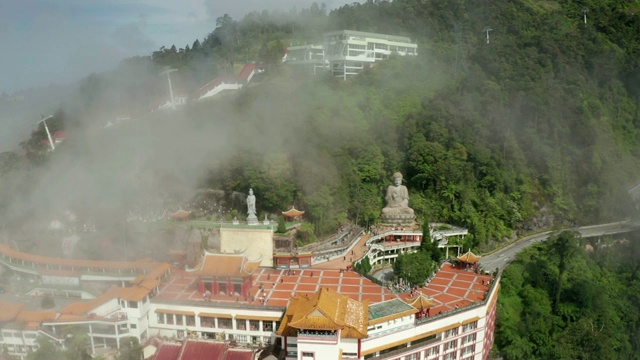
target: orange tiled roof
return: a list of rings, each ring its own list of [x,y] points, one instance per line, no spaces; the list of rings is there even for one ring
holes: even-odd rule
[[[107,291],[96,298],[87,301],[75,302],[68,305],[64,307],[61,311],[62,314],[67,315],[85,315],[92,310],[110,300],[114,298],[117,288],[112,288]]]
[[[176,213],[171,214],[171,218],[176,219],[184,219],[188,218],[191,214],[193,212],[189,211],[186,211],[181,209],[175,212]]]
[[[28,322],[39,323],[46,321],[54,320],[58,317],[58,313],[51,311],[21,311],[16,318],[16,321]]]
[[[244,277],[250,275],[259,267],[261,260],[253,261],[249,261],[244,254],[217,254],[206,252],[200,264],[194,269],[186,270],[202,276],[217,276],[240,277]]]
[[[407,298],[405,302],[419,310],[424,310],[436,305],[438,303],[433,299],[428,297],[421,293],[418,294],[418,295],[412,298]]]
[[[290,336],[294,335],[297,329],[314,330],[341,330],[341,338],[367,338],[368,301],[361,302],[350,298],[328,288],[322,288],[311,297],[301,296],[296,296],[291,299],[277,333],[281,335]]]
[[[79,268],[101,268],[117,270],[117,269],[128,270],[134,270],[153,269],[163,264],[159,262],[145,261],[137,261],[133,262],[121,261],[71,259],[50,257],[26,253],[15,250],[5,244],[0,244],[0,253],[2,253],[9,257],[27,262],[32,262],[40,266],[48,265]]]
[[[296,207],[292,207],[291,209],[287,211],[283,211],[282,214],[285,216],[294,217],[303,215],[305,212],[306,211],[301,211],[294,208]]]
[[[96,308],[110,300],[118,298],[130,301],[140,301],[146,297],[160,282],[157,280],[150,280],[139,286],[134,286],[125,288],[119,287],[114,287],[110,289],[96,298],[86,301],[72,303],[68,305],[61,310],[61,313],[67,315],[85,315]]]
[[[474,254],[470,251],[468,251],[468,252],[464,254],[457,257],[458,260],[468,263],[474,263],[479,261],[481,257]]]
[[[0,322],[5,322],[14,321],[22,309],[26,304],[18,304],[6,301],[0,299]]]

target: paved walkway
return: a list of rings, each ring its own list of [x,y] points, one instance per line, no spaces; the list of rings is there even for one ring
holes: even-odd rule
[[[348,253],[348,255],[331,260],[320,263],[314,264],[311,268],[324,269],[345,269],[349,266],[353,264],[353,262],[363,257],[367,253],[368,249],[365,244],[366,242],[371,236],[367,234],[363,234],[357,242],[353,245]]]

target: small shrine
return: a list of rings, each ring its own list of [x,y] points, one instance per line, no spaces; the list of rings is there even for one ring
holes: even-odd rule
[[[419,310],[415,315],[417,319],[425,318],[430,316],[430,309],[438,303],[432,298],[430,298],[420,292],[419,292],[413,297],[407,298],[406,302],[410,305]]]
[[[174,213],[170,215],[171,219],[175,221],[187,221],[190,217],[192,213],[191,211],[186,211],[182,209],[180,209]]]
[[[467,269],[471,267],[476,268],[479,261],[481,257],[477,255],[476,255],[469,250],[468,252],[457,257],[457,260],[461,262],[462,267]]]
[[[295,206],[292,206],[290,210],[282,212],[282,214],[285,218],[285,221],[290,222],[302,222],[303,220],[302,215],[306,212],[295,209]]]

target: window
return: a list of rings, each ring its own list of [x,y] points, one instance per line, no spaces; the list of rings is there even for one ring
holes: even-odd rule
[[[456,354],[457,353],[454,352],[450,353],[444,356],[444,360],[452,360],[456,359]]]
[[[130,326],[131,329],[137,329],[137,324],[131,323]]]
[[[474,345],[470,345],[462,349],[460,352],[461,357],[467,356],[473,354],[474,350]]]
[[[425,354],[427,357],[434,356],[438,355],[439,351],[439,346],[435,346],[435,347],[430,348],[426,350]]]
[[[453,328],[455,329],[451,329],[445,332],[444,338],[448,338],[457,335],[457,332],[458,328]]]
[[[471,343],[469,342],[474,342],[475,338],[476,338],[476,334],[470,334],[462,338],[462,344]]]
[[[176,333],[178,339],[181,339],[185,337],[185,331],[183,330],[178,330]]]
[[[232,329],[232,319],[218,318],[218,327],[224,329]]]
[[[297,344],[288,344],[287,347],[287,357],[297,357]]]
[[[246,330],[246,320],[244,319],[236,319],[236,329],[241,330]]]
[[[302,352],[302,359],[305,360],[314,360],[315,358],[315,354],[311,352]]]
[[[467,324],[463,326],[463,330],[464,332],[473,330],[477,328],[477,321],[474,321],[474,322]]]
[[[248,341],[248,336],[246,335],[235,335],[235,338],[238,343],[247,343]]]
[[[187,315],[186,318],[186,326],[195,326],[195,316],[189,315]]]
[[[157,323],[159,324],[163,324],[165,323],[164,316],[166,314],[161,313],[157,313]]]
[[[200,317],[200,322],[202,327],[204,327],[213,328],[215,324],[214,323],[214,318],[204,317]]]
[[[270,336],[267,336],[263,337],[263,344],[266,345],[270,345],[271,343],[271,338]]]
[[[173,325],[174,323],[174,315],[172,314],[166,314],[166,321],[167,325]]]
[[[178,325],[182,326],[184,322],[183,315],[175,315],[175,324]]]
[[[129,301],[128,306],[129,304],[129,308],[138,308],[138,302],[134,301]]]
[[[457,340],[453,340],[445,344],[445,351],[451,350],[452,349],[456,347]]]
[[[412,353],[414,354],[410,354],[406,356],[405,355],[405,360],[418,360],[418,353]]]
[[[273,322],[271,321],[263,321],[263,324],[262,331],[266,331],[269,332],[273,331]]]
[[[249,325],[249,329],[252,331],[258,331],[259,329],[259,321],[257,320],[250,320]]]

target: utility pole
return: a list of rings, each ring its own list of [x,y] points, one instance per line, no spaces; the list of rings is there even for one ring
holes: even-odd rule
[[[56,149],[55,148],[50,132],[46,123],[46,121],[54,117],[51,115],[47,117],[42,116],[42,119],[35,124],[38,124],[43,123],[45,129],[47,134],[50,146],[52,151]]]
[[[455,52],[455,74],[456,78],[459,74],[466,74],[468,71],[468,66],[466,60],[466,52],[463,39],[462,32],[462,26],[457,23],[454,26],[455,37],[456,41]]]
[[[489,26],[485,26],[484,30],[483,30],[486,34],[486,43],[489,44],[490,42],[489,32],[494,30]]]
[[[586,8],[582,8],[581,13],[582,11],[585,27],[587,23],[587,17],[588,9]]]
[[[177,71],[177,69],[173,69],[169,68],[161,73],[161,75],[167,75],[169,89],[171,105],[173,110],[175,110],[175,103],[172,89],[172,85],[170,77],[170,73],[173,72]]]

